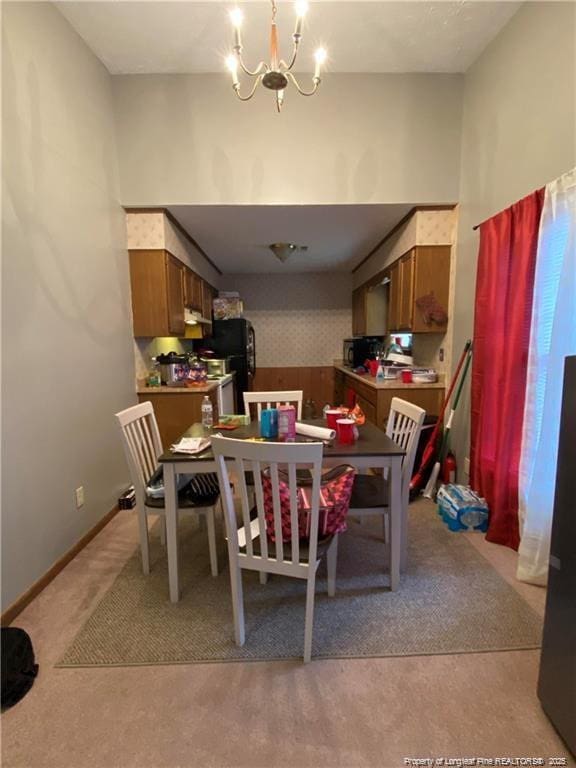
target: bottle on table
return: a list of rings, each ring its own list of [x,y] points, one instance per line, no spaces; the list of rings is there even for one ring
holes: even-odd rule
[[[212,428],[213,424],[213,408],[212,403],[208,395],[205,395],[202,402],[201,406],[202,422],[202,426],[206,429]]]

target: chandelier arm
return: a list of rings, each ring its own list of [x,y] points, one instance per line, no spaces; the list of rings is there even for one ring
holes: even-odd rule
[[[251,90],[248,95],[244,96],[240,95],[240,84],[234,85],[234,90],[239,100],[243,101],[247,101],[251,99],[254,95],[256,90],[262,79],[262,75],[260,73],[257,77]]]
[[[311,96],[315,94],[321,81],[319,77],[313,77],[313,83],[314,85],[312,91],[307,91],[303,90],[294,76],[290,71],[286,71],[286,75],[292,82],[300,94],[304,96]]]
[[[289,65],[283,60],[280,61],[280,65],[283,69],[284,72],[289,72],[293,67],[296,61],[297,56],[298,52],[298,41],[295,40],[294,43],[292,56]]]
[[[261,61],[255,70],[251,70],[245,66],[241,54],[240,50],[236,49],[236,55],[241,68],[245,74],[254,77],[260,75],[264,71],[268,71],[268,67],[264,61]]]

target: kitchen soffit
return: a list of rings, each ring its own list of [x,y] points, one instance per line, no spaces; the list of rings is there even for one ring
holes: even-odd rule
[[[350,272],[414,207],[409,204],[348,204],[344,205],[192,205],[170,206],[168,210],[186,231],[191,234],[204,251],[223,273],[257,273]],[[270,242],[295,242],[308,245],[308,251],[292,254],[285,263],[280,262],[269,249]]]
[[[297,71],[310,71],[313,50],[321,44],[331,53],[325,72],[370,72],[374,73],[429,72],[461,73],[466,71],[517,10],[521,3],[477,1],[403,2],[312,0],[302,42]],[[171,2],[166,0],[145,2],[59,2],[57,7],[112,74],[224,73],[224,58],[231,50],[232,34],[227,16],[230,8],[237,4],[243,7],[245,17],[244,44],[247,55],[257,56],[267,50],[267,33],[270,9],[269,1],[239,2]],[[293,2],[278,2],[278,17],[282,50],[290,50],[294,14]]]

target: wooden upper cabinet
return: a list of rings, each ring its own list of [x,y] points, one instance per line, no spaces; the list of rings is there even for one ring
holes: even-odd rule
[[[442,332],[446,330],[449,304],[450,267],[451,251],[450,246],[417,246],[416,252],[413,297],[414,295],[414,307],[412,321],[412,332]]]
[[[184,265],[164,250],[131,250],[129,254],[132,300],[134,337],[180,336],[184,334]]]
[[[189,268],[185,267],[185,306],[191,309],[202,313],[203,305],[203,292],[202,287],[203,281],[198,275]]]
[[[417,246],[391,265],[389,271],[390,281],[388,316],[388,326],[390,331],[405,331],[419,333],[429,333],[446,331],[449,294],[450,268],[450,246]]]
[[[398,320],[397,330],[412,330],[412,323],[414,299],[414,270],[415,254],[413,250],[401,258],[399,268],[400,278]]]
[[[366,286],[361,286],[353,290],[352,299],[352,334],[355,336],[361,336],[366,334]]]
[[[166,254],[167,309],[168,325],[169,335],[183,335],[185,330],[184,315],[184,281],[185,267],[181,262],[169,254]]]
[[[210,321],[212,318],[212,301],[214,294],[214,289],[206,281],[202,281],[202,316]]]
[[[388,274],[390,280],[389,287],[388,325],[388,331],[395,331],[399,329],[400,323],[400,301],[401,285],[400,262],[398,261],[391,265]]]

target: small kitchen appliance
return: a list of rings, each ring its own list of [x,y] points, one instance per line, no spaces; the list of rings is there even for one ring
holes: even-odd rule
[[[228,358],[207,358],[201,357],[202,362],[206,365],[208,377],[223,377],[229,373],[229,362]]]
[[[356,337],[345,339],[343,343],[343,361],[344,365],[353,369],[363,365],[366,360],[375,359],[381,353],[382,347],[382,337]]]
[[[172,351],[166,354],[161,354],[156,357],[155,361],[159,367],[162,384],[169,386],[184,386],[184,382],[188,375],[189,367],[188,356]]]

